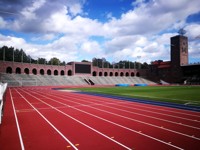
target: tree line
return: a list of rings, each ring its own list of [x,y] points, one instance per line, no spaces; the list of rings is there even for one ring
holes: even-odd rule
[[[0,48],[0,60],[5,61],[21,62],[26,63],[38,64],[55,65],[66,65],[65,61],[61,62],[58,58],[54,57],[49,60],[44,59],[46,58],[41,58],[35,59],[31,57],[32,56],[26,54],[23,49],[15,49],[14,47],[10,47],[4,46]]]
[[[9,61],[27,63],[38,64],[55,65],[59,65],[63,66],[67,64],[65,63],[67,62],[59,60],[58,58],[54,57],[49,60],[44,59],[46,58],[40,58],[36,59],[32,58],[29,54],[28,56],[23,49],[15,49],[14,47],[10,47],[4,46],[0,48],[0,60],[5,61]],[[113,62],[111,63],[104,58],[93,58],[92,61],[92,65],[101,68],[113,68],[118,69],[116,68],[123,69],[121,68],[128,69],[148,69],[148,65],[145,61],[145,63],[135,62],[124,60],[122,60],[118,62]],[[85,60],[82,60],[82,62],[88,62],[90,61]]]
[[[112,68],[119,69],[117,68],[122,69],[146,69],[150,68],[147,66],[149,66],[146,62],[142,63],[134,61],[134,62],[126,60],[122,60],[118,62],[113,62],[111,63],[104,58],[93,58],[92,62],[93,66],[96,66],[100,68]]]

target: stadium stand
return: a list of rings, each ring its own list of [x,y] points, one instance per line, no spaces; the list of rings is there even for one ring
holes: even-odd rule
[[[2,122],[3,112],[5,100],[5,95],[7,87],[7,83],[0,83],[0,125]]]
[[[17,74],[10,74],[2,73],[0,74],[1,78],[1,81],[4,82],[8,83],[8,86],[52,86],[57,85],[55,86],[72,85],[83,85],[81,86],[88,85],[106,85],[125,84],[131,84],[129,85],[138,84],[155,84],[157,83],[153,82],[141,77],[135,77],[137,76],[131,77],[124,77],[126,76],[120,77],[116,77],[92,76],[64,76],[44,75],[37,75]]]

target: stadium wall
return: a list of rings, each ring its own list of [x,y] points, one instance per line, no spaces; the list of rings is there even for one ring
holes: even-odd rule
[[[148,72],[148,70],[144,69],[126,69],[106,68],[102,68],[91,66],[93,65],[89,62],[72,62],[67,65],[63,66],[48,65],[36,64],[27,63],[15,62],[4,61],[0,61],[0,72],[3,73],[25,74],[44,75],[63,75],[72,76],[74,75],[81,76],[127,76],[125,77],[134,76],[141,76],[146,77]],[[83,69],[81,68],[82,66],[83,68]]]

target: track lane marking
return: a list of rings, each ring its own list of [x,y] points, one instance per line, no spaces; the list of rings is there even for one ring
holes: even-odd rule
[[[63,99],[64,98],[59,97],[59,99],[62,99],[66,101],[69,101],[75,103],[83,105],[81,106],[86,106],[97,110],[112,114],[113,115],[114,115],[127,119],[137,122],[148,125],[153,127],[161,129],[160,128],[160,126],[159,126],[152,124],[142,121],[134,119],[124,116],[109,112],[110,111],[107,111],[93,107],[89,105],[78,103],[80,102],[76,102],[69,100]],[[200,138],[194,137],[190,135],[186,134],[176,131],[166,128],[161,128],[162,129],[170,132],[178,134],[184,136],[188,137],[193,139],[200,140]],[[46,97],[46,98],[51,100],[54,101],[52,98],[49,98],[45,96],[43,94],[43,97]],[[65,103],[59,102],[61,104],[65,105]],[[57,96],[52,95],[52,96],[57,98]],[[77,98],[76,98],[72,98],[74,99],[81,100]],[[75,108],[74,105],[73,108]]]
[[[132,149],[119,142],[113,139],[97,130],[82,122],[67,114],[63,112],[55,107],[54,107],[51,105],[41,100],[39,99],[41,98],[38,98],[29,93],[24,91],[25,90],[21,90],[24,92],[38,100],[45,104],[49,106],[53,109],[68,117],[77,122],[92,130],[97,133],[114,142],[115,143],[116,143],[121,146],[128,150],[130,150]],[[38,110],[39,114],[43,115],[39,112]],[[29,103],[28,100],[27,102]],[[33,107],[34,109],[34,106],[32,106]],[[37,112],[37,110],[35,107],[36,110]],[[70,108],[72,108],[71,106]]]
[[[25,150],[24,143],[22,137],[20,128],[17,116],[14,103],[11,91],[10,87],[9,90],[9,92],[11,97],[12,107],[14,112],[15,120],[17,128],[18,134],[20,141],[21,149],[24,150]]]
[[[200,130],[200,128],[193,126],[178,122],[176,122],[160,118],[152,116],[141,114],[142,113],[133,112],[121,109],[110,106],[104,105],[107,104],[115,105],[119,106],[123,107],[124,106],[122,105],[118,105],[118,102],[117,104],[115,103],[111,103],[107,102],[99,104],[100,103],[95,103],[91,102],[91,104],[87,106],[103,106],[114,109],[126,112],[133,114],[135,114],[151,118],[159,120],[164,121],[171,123],[177,124],[180,125],[187,127],[192,128],[199,130]],[[77,100],[87,102],[86,100],[83,100],[87,98],[81,98],[83,99],[79,99]],[[78,104],[80,105],[76,105],[79,106],[83,106],[83,104]],[[124,107],[127,108],[125,105]],[[71,97],[70,95],[69,97]],[[74,97],[73,99],[75,99]],[[85,104],[84,106],[86,106]]]
[[[198,117],[200,118],[199,112],[192,111],[193,114],[184,113],[183,111],[187,111],[188,110],[178,109],[179,110],[181,111],[175,111],[167,109],[162,109],[165,107],[161,106],[160,106],[154,105],[160,108],[154,108],[152,108],[145,105],[149,105],[150,104],[139,103],[144,105],[142,106],[137,104],[137,102],[132,101],[128,101],[124,102],[126,100],[119,100],[122,101],[121,103],[125,103],[140,107],[143,107],[153,109],[160,110],[164,111],[171,112],[178,114],[183,114],[189,116],[193,116]],[[90,96],[94,97],[95,100],[101,98],[103,98],[107,100],[112,100],[116,98],[107,97],[103,97],[96,95],[90,95],[78,93],[74,93],[72,94],[79,95],[83,95]],[[175,108],[168,107],[167,108],[173,109]],[[159,107],[163,107],[161,108]],[[133,103],[130,103],[131,102]],[[196,114],[198,115],[195,115]]]
[[[72,106],[70,107],[81,112],[85,113],[89,115],[97,118],[104,121],[112,124],[125,129],[133,132],[144,136],[159,142],[175,148],[180,150],[184,150],[183,148],[176,146],[172,144],[159,139],[153,137],[143,133],[141,131],[137,131],[124,126],[108,120],[95,115],[82,110],[74,107]],[[66,104],[52,99],[52,102],[53,101],[57,102],[66,106],[68,105]],[[28,92],[24,92],[26,93],[37,99],[40,99],[36,97],[31,94],[30,95],[30,90],[28,94]],[[58,111],[60,112],[65,114],[65,113],[59,110]],[[45,97],[47,96],[42,95],[41,96]],[[49,99],[51,99],[51,98],[46,97]],[[39,93],[38,95],[40,95]],[[45,101],[44,103],[46,103]],[[47,105],[49,105],[48,103]]]
[[[61,138],[62,136],[64,140],[65,139],[75,150],[78,150],[74,144],[73,146],[73,143],[64,136],[51,122],[38,111],[25,97],[16,89],[14,90],[16,90],[18,94],[20,94],[25,101],[40,115],[54,130],[59,134],[60,134]]]
[[[126,109],[127,108],[139,110],[149,112],[156,114],[159,114],[171,117],[176,118],[187,120],[195,122],[200,122],[199,120],[194,119],[190,119],[182,117],[171,115],[157,112],[146,110],[143,109],[130,107],[126,106]],[[60,94],[59,96],[61,97]],[[68,95],[67,98],[69,97]],[[121,106],[124,107],[125,107],[125,106]],[[73,96],[73,98],[74,98],[74,97]],[[79,100],[80,100],[80,99],[79,98]],[[140,106],[139,105],[139,107],[140,107]],[[195,115],[195,117],[196,117],[196,116]],[[198,117],[199,117],[199,116],[198,115]]]

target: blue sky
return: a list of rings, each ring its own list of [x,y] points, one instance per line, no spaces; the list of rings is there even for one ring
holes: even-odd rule
[[[179,29],[183,28],[187,31],[186,35],[189,39],[189,62],[200,62],[200,5],[199,0],[111,0],[33,0],[0,0],[0,47],[4,45],[11,46],[24,50],[35,59],[39,57],[45,58],[48,60],[54,56],[65,62],[74,61],[91,60],[94,58],[105,58],[110,62],[122,60],[149,62],[160,59],[165,60],[170,60],[170,37],[176,35]]]

